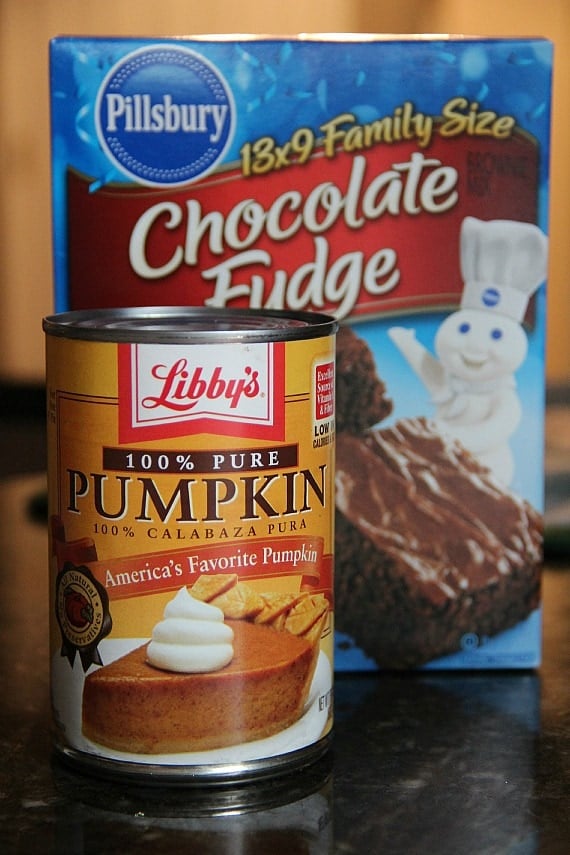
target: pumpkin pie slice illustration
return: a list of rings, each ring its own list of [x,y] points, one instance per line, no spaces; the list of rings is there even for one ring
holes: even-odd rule
[[[150,641],[88,675],[83,690],[83,734],[92,741],[112,749],[139,754],[160,754],[205,751],[267,738],[293,725],[303,715],[319,653],[321,635],[328,619],[329,603],[323,595],[306,593],[295,595],[276,593],[260,594],[233,576],[221,574],[219,579],[210,578],[190,589],[182,588],[166,607],[163,620],[156,626]]]

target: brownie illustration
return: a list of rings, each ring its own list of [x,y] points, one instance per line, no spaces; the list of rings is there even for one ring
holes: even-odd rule
[[[539,605],[542,538],[542,518],[531,505],[504,486],[458,440],[441,434],[435,422],[423,417],[403,418],[386,427],[370,424],[359,433],[342,430],[337,435],[335,569],[336,626],[383,668],[416,668],[436,658],[460,650],[466,639],[491,637],[526,618]],[[375,392],[368,359],[350,364],[355,390],[365,381],[367,392],[365,403],[386,396],[383,382],[378,378]],[[340,353],[340,374],[349,363]],[[343,377],[338,385],[351,386],[350,377]],[[343,414],[340,424],[356,424]],[[357,349],[350,341],[351,353]]]
[[[378,377],[373,355],[365,341],[361,338],[348,326],[341,326],[337,334],[336,353],[336,426],[337,432],[347,431],[351,433],[358,434],[384,419],[392,412],[392,402],[387,395],[385,384]]]

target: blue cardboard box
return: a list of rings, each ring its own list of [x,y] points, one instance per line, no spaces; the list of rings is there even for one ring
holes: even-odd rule
[[[552,44],[540,38],[386,37],[340,35],[291,37],[57,38],[51,42],[51,84],[55,310],[172,304],[327,312],[340,318],[337,372],[344,385],[337,397],[337,670],[524,668],[539,665],[541,640],[540,575],[543,490],[544,371]]]

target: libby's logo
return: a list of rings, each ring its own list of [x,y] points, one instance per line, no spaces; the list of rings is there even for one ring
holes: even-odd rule
[[[175,344],[119,344],[119,412],[120,442],[202,433],[282,439],[284,423],[284,342],[259,342],[249,343],[229,342],[197,345]]]
[[[205,401],[209,402],[226,401],[230,410],[236,410],[239,406],[242,396],[253,398],[260,394],[259,371],[246,364],[243,369],[244,373],[241,377],[224,377],[224,366],[217,365],[208,373],[199,365],[192,369],[186,358],[179,358],[171,367],[161,364],[154,366],[151,372],[153,377],[162,382],[162,387],[158,395],[150,395],[142,399],[141,404],[143,408],[152,409],[163,407],[180,413],[189,412]]]

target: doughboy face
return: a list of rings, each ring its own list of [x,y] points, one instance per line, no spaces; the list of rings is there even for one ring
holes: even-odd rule
[[[526,335],[522,327],[515,320],[490,312],[465,309],[456,312],[448,316],[438,329],[435,340],[435,350],[442,364],[454,375],[466,381],[480,382],[489,380],[513,373],[523,362],[526,356],[528,345]]]

